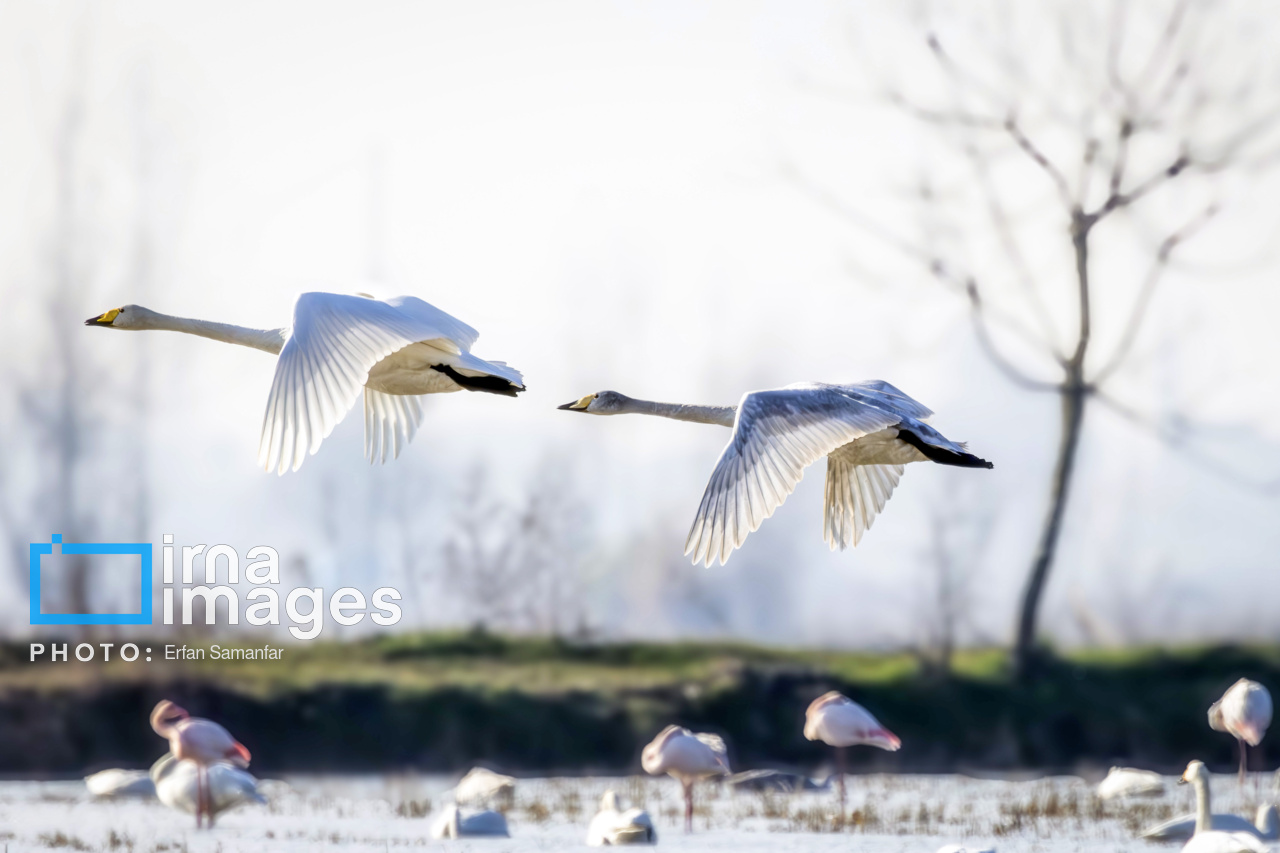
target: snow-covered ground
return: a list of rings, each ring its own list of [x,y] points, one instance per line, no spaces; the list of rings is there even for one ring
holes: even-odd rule
[[[945,843],[991,845],[1003,851],[1110,851],[1160,849],[1135,838],[1140,828],[1193,808],[1192,792],[1171,777],[1161,798],[1100,805],[1087,782],[1072,776],[1024,781],[982,780],[958,776],[849,776],[850,820],[842,827],[837,824],[834,789],[792,794],[732,791],[717,784],[700,785],[694,835],[682,830],[683,809],[678,784],[662,777],[521,779],[508,814],[512,838],[443,842],[430,840],[428,830],[455,780],[441,777],[392,775],[348,777],[298,777],[263,784],[270,803],[224,814],[214,830],[195,831],[193,818],[167,809],[155,801],[92,801],[80,782],[0,782],[0,845],[10,853],[51,849],[113,851],[124,853],[267,851],[385,851],[422,847],[517,853],[583,848],[586,827],[604,790],[614,787],[627,804],[643,805],[653,814],[662,848],[738,851],[933,851]],[[1259,797],[1274,797],[1270,775],[1251,779],[1243,795],[1231,775],[1214,778],[1214,809],[1252,815]]]

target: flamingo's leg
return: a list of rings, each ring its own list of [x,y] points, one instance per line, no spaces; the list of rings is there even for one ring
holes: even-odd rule
[[[1242,792],[1245,784],[1247,770],[1247,746],[1244,738],[1238,738],[1240,750],[1239,783]]]
[[[203,797],[204,778],[202,765],[197,765],[197,790],[196,807],[195,811],[197,824],[197,829],[202,828],[203,807],[204,795]]]
[[[693,829],[693,784],[692,780],[682,780],[683,789],[685,801],[685,829],[686,833],[691,833]]]
[[[840,811],[841,817],[845,815],[847,796],[845,778],[846,773],[845,768],[845,747],[836,747],[836,757]]]

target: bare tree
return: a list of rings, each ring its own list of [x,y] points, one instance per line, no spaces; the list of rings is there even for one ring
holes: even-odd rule
[[[1061,422],[1048,506],[1031,561],[1016,627],[1014,667],[1024,677],[1033,656],[1039,607],[1058,545],[1088,407],[1095,400],[1136,422],[1147,423],[1117,380],[1141,340],[1162,281],[1178,250],[1218,213],[1227,188],[1236,189],[1275,163],[1280,99],[1272,43],[1255,32],[1270,16],[1235,5],[1183,0],[1132,5],[1122,0],[1018,4],[994,1],[984,4],[923,4],[914,7],[918,55],[895,55],[914,75],[910,84],[875,77],[881,99],[931,132],[935,153],[915,191],[921,238],[896,233],[812,179],[793,173],[801,186],[856,225],[889,242],[936,280],[967,301],[975,337],[992,363],[1017,387],[1059,397]]]
[[[957,482],[957,488],[947,494],[946,501],[930,508],[930,539],[922,554],[925,577],[918,614],[924,661],[928,668],[943,674],[951,672],[954,653],[962,630],[972,629],[971,618],[973,604],[972,587],[994,520],[993,507],[974,494],[973,480],[966,478]]]
[[[581,566],[588,544],[586,508],[577,496],[565,467],[550,458],[539,467],[522,501],[514,506],[495,494],[484,467],[472,468],[454,514],[453,531],[444,546],[444,583],[465,602],[475,623],[481,627],[533,632],[559,636],[586,623]]]

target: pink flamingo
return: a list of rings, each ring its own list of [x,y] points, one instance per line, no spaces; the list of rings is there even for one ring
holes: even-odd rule
[[[667,774],[681,782],[685,801],[685,831],[692,832],[693,802],[693,783],[699,779],[728,774],[730,770],[724,741],[714,734],[694,733],[685,728],[669,724],[642,752],[642,768],[651,775]]]
[[[889,751],[897,751],[901,745],[899,738],[880,724],[872,714],[863,707],[836,691],[830,691],[812,702],[806,711],[804,735],[809,741],[821,741],[836,748],[838,782],[841,812],[844,812],[846,802],[845,773],[845,748],[854,745],[870,745]]]
[[[246,769],[250,761],[250,751],[233,738],[225,728],[210,720],[192,717],[187,711],[169,700],[161,700],[153,710],[150,720],[153,730],[169,741],[171,752],[176,760],[192,760],[198,767],[196,816],[198,829],[202,824],[202,815],[207,815],[211,827],[214,817],[208,791],[207,771],[210,764],[227,763]]]
[[[1250,679],[1241,678],[1208,710],[1208,721],[1211,729],[1228,733],[1236,737],[1240,747],[1240,761],[1239,774],[1240,786],[1244,785],[1247,767],[1247,745],[1257,746],[1261,741],[1272,718],[1273,706],[1270,694],[1266,687]]]

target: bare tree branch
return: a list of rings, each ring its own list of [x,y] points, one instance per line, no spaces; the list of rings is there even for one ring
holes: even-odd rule
[[[1098,210],[1088,215],[1091,225],[1113,211],[1131,205],[1151,192],[1181,174],[1191,162],[1189,157],[1184,151],[1169,165],[1151,175],[1128,192],[1112,193]]]
[[[990,359],[1010,381],[1028,390],[1047,392],[1059,392],[1061,383],[1044,381],[1030,377],[1015,366],[1001,353],[992,340],[986,325],[984,306],[976,282],[970,278],[966,284],[966,292],[969,298],[971,307],[971,317],[978,341]]]
[[[1209,206],[1194,218],[1164,238],[1159,245],[1129,317],[1119,343],[1111,358],[1097,373],[1092,381],[1094,385],[1101,385],[1120,367],[1128,356],[1149,309],[1150,301],[1174,250],[1208,222],[1220,209],[1214,204]]]
[[[1066,178],[1061,172],[1031,141],[1021,129],[1014,117],[1010,116],[1004,122],[1004,129],[1008,132],[1020,149],[1030,157],[1050,178],[1053,182],[1060,198],[1068,211],[1074,207]]]
[[[964,149],[982,189],[989,217],[1041,330],[1044,345],[1059,364],[1065,364],[1065,356],[1057,345],[1055,331],[1046,306],[1034,284],[1034,279],[1025,255],[1012,229],[1008,213],[992,178],[988,164],[972,144],[965,144]]]
[[[950,263],[938,252],[930,251],[901,237],[870,217],[847,205],[832,193],[807,179],[791,164],[784,164],[783,173],[802,191],[858,228],[876,237],[896,249],[904,256],[919,263],[934,278],[968,297],[972,305],[977,286],[973,276]],[[1038,337],[1008,314],[993,310],[979,299],[982,316],[982,331],[986,338],[985,348],[991,341],[987,328],[987,319],[995,322],[1031,346],[1044,352],[1056,360],[1057,356],[1050,343]],[[1032,383],[1028,387],[1037,387],[1045,382],[1024,375],[1014,369],[1021,377],[1020,382]]]
[[[1123,419],[1146,430],[1165,443],[1178,450],[1178,457],[1231,484],[1268,497],[1280,497],[1280,476],[1269,479],[1261,480],[1225,466],[1221,460],[1204,453],[1187,441],[1188,428],[1175,429],[1144,414],[1101,391],[1095,391],[1094,398]]]

